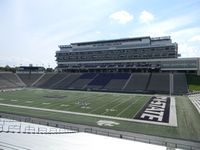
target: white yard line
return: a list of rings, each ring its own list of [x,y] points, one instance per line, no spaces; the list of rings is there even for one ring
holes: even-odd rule
[[[117,104],[112,107],[107,109],[113,109],[119,106],[120,105],[125,103],[131,99],[133,98],[129,98],[129,99],[123,101],[118,104]],[[107,111],[106,111],[101,114],[105,114],[109,112]]]
[[[41,108],[26,106],[16,105],[8,104],[0,103],[1,106],[4,106],[18,108],[29,109],[42,111],[46,111],[58,113],[70,114],[75,115],[79,115],[83,116],[94,117],[108,119],[112,119],[122,121],[137,122],[139,122],[151,124],[161,125],[172,126],[171,124],[159,122],[144,122],[139,120],[126,118],[117,117],[107,116],[101,115],[91,114],[85,113],[73,112],[69,111],[57,110],[51,109]]]
[[[177,126],[177,119],[176,106],[175,97],[171,97],[170,104],[170,110],[169,119],[169,123],[175,125],[173,126]]]
[[[96,107],[98,108],[91,110],[93,111],[89,111],[89,113],[95,112],[95,111],[104,107],[107,105],[108,105],[119,100],[118,98],[111,101],[111,102],[107,104],[106,102],[105,104],[100,106],[101,107]]]
[[[132,105],[136,103],[139,99],[136,100],[130,105],[123,110],[119,113],[115,116],[119,116],[120,115],[131,107],[132,107]],[[142,98],[141,96],[140,100]]]
[[[49,105],[51,103],[41,103],[44,105]]]
[[[131,117],[133,118],[138,114],[149,101],[148,99],[148,101],[143,104],[143,106]]]
[[[15,102],[19,100],[11,99],[10,101]]]
[[[64,104],[59,105],[62,107],[68,107],[70,105]]]

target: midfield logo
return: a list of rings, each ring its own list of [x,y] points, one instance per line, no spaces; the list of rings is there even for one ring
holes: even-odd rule
[[[169,97],[159,96],[153,96],[149,101],[136,115],[134,119],[136,119],[148,121],[162,122],[169,123],[169,119],[170,105],[170,99]]]

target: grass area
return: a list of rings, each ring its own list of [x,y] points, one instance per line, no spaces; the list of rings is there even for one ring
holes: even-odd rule
[[[58,109],[89,113],[123,117],[130,118],[140,109],[149,98],[151,96],[145,96],[133,94],[126,94],[94,92],[88,92],[66,91],[42,90],[37,90],[25,89],[27,90],[0,93],[0,103],[6,103],[46,108]],[[178,127],[172,127],[168,126],[158,125],[143,123],[130,122],[126,121],[112,120],[121,124],[111,127],[103,127],[105,128],[109,128],[117,130],[153,135],[165,137],[169,137],[182,139],[186,139],[196,141],[200,141],[200,116],[198,112],[190,101],[186,96],[177,96],[176,99],[177,116],[178,122]],[[71,123],[86,124],[84,125],[98,126],[96,122],[103,119],[95,117],[83,116],[51,112],[39,111],[27,109],[17,108],[12,108],[5,106],[0,106],[0,111],[5,112],[24,115],[55,120],[67,122]],[[82,106],[76,103],[81,100],[91,104],[86,105],[92,108],[91,109],[81,108]],[[61,107],[62,104],[71,105],[67,107]],[[106,109],[114,109],[118,111],[106,111]],[[43,103],[51,103],[51,106],[46,104],[40,104]],[[27,101],[34,101],[31,103],[27,103]],[[59,96],[63,98],[54,98]],[[19,101],[12,101],[17,100]]]
[[[187,80],[189,88],[189,91],[200,91],[200,76],[194,75],[187,75]]]

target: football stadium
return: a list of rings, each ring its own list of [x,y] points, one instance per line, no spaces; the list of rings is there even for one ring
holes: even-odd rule
[[[147,37],[139,37],[107,40],[82,42],[72,43],[68,45],[59,45],[59,49],[55,53],[57,66],[54,72],[46,72],[43,67],[29,66],[20,66],[15,73],[9,72],[0,72],[0,116],[18,120],[23,119],[28,122],[34,122],[34,119],[40,119],[42,123],[51,126],[51,121],[57,123],[52,126],[61,127],[61,124],[66,123],[83,128],[85,132],[89,132],[98,134],[98,131],[106,131],[106,133],[119,133],[119,138],[123,138],[132,134],[141,134],[147,137],[153,137],[157,139],[155,144],[177,148],[190,149],[200,149],[200,91],[200,57],[190,58],[178,58],[181,56],[178,52],[178,44],[172,41],[171,36],[161,37]],[[132,138],[125,138],[130,139],[135,140]],[[150,140],[146,141],[151,143]]]

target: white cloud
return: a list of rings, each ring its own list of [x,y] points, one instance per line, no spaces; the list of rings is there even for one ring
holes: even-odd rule
[[[179,44],[178,48],[179,46],[179,50],[178,50],[181,55],[181,57],[196,57],[200,56],[200,51],[198,51],[198,46],[193,45],[189,43],[184,43],[182,42],[177,44]]]
[[[194,42],[200,42],[200,35],[195,35],[197,36],[194,36],[187,41]]]
[[[117,12],[116,12],[110,15],[109,18],[115,21],[116,21],[121,24],[125,24],[131,21],[132,19],[133,21],[134,16],[127,12],[127,11],[122,10]]]
[[[94,33],[98,34],[101,34],[101,31],[97,31]]]
[[[200,43],[199,45],[200,37],[200,27],[190,26],[188,26],[196,21],[196,17],[195,16],[187,15],[182,15],[184,16],[179,16],[159,21],[153,22],[150,24],[139,27],[137,30],[133,29],[131,35],[136,36],[152,36],[150,37],[159,36],[171,36],[172,41],[178,43],[178,50],[182,57],[196,57],[200,56],[200,49],[199,51]]]
[[[194,29],[188,28],[183,28],[181,27],[187,26],[192,23],[194,22],[195,18],[188,15],[189,16],[183,15],[185,16],[180,16],[172,18],[159,21],[153,22],[150,24],[144,26],[140,26],[137,30],[133,29],[133,35],[139,35],[143,34],[153,36],[158,36],[173,35],[178,36],[182,38],[186,37],[187,35],[194,36],[195,31],[197,33],[199,29],[197,28],[192,28]]]
[[[154,15],[151,13],[145,10],[143,12],[142,10],[140,17],[139,17],[141,22],[144,23],[148,23],[152,21],[153,19],[154,21]]]
[[[181,57],[196,57],[200,56],[199,46],[200,46],[198,41],[200,41],[200,36],[197,35],[200,34],[200,28],[196,27],[192,27],[194,28],[187,28],[179,30],[175,32],[171,32],[171,34],[173,41],[178,43],[178,50],[181,55]]]

